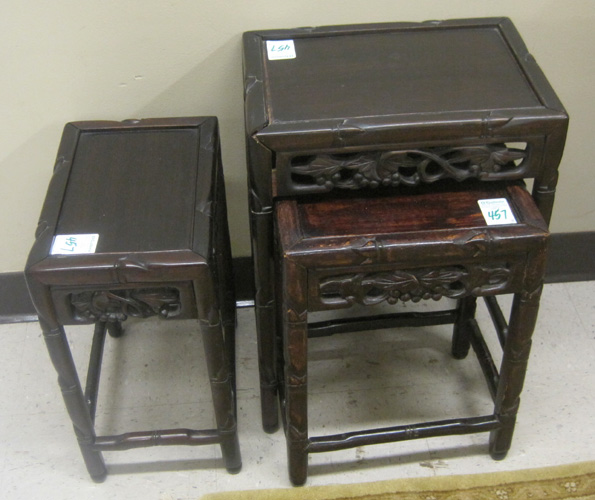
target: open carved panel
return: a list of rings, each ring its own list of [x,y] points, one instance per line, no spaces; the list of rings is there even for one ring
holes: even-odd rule
[[[385,301],[391,304],[401,301],[439,300],[443,297],[456,299],[471,295],[487,295],[506,292],[510,289],[513,272],[510,265],[504,263],[448,266],[441,268],[394,270],[352,273],[322,277],[318,283],[318,297],[323,308],[346,307],[356,304],[365,305],[374,305]]]
[[[129,317],[146,318],[152,316],[160,316],[166,318],[172,318],[180,315],[182,309],[179,290],[167,287],[169,288],[157,288],[87,291],[72,294],[70,298],[75,319],[82,321],[124,321]]]
[[[278,175],[285,189],[302,191],[312,189],[312,191],[340,189],[356,190],[366,188],[377,188],[381,186],[413,186],[432,183],[444,178],[454,179],[460,181],[471,178],[483,180],[498,180],[522,178],[527,175],[530,163],[531,147],[528,143],[490,144],[444,147],[415,148],[384,151],[373,151],[342,153],[325,153],[293,156]]]

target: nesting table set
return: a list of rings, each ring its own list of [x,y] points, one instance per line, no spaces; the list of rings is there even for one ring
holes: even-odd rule
[[[280,414],[286,436],[290,479],[295,486],[306,482],[308,454],[366,445],[453,434],[490,432],[489,449],[493,459],[503,459],[510,447],[544,278],[548,231],[568,122],[565,110],[508,18],[418,23],[397,23],[247,32],[243,38],[246,134],[250,223],[256,286],[255,301],[263,430],[277,431]],[[88,470],[93,478],[101,481],[107,473],[100,451],[166,444],[220,444],[226,469],[235,473],[241,466],[237,432],[234,355],[235,303],[224,190],[216,118],[180,118],[121,122],[86,122],[67,125],[25,275]],[[336,435],[310,436],[308,430],[308,337],[372,329],[453,324],[452,355],[463,359],[471,348],[477,355],[495,404],[492,414],[371,429]],[[94,420],[102,347],[107,332],[118,337],[125,317],[198,318],[204,340],[217,426],[206,430],[176,429],[96,436]],[[428,313],[398,312],[316,323],[307,320],[310,312],[450,298],[445,309]],[[85,391],[81,387],[67,343],[64,325],[95,323],[95,336]],[[475,319],[476,298],[485,297],[503,352],[501,365],[497,367]],[[506,320],[495,297],[514,293],[510,317]]]
[[[245,99],[251,224],[256,281],[255,307],[259,342],[262,414],[264,430],[272,431],[278,426],[278,396],[287,439],[290,477],[295,485],[306,481],[308,454],[369,444],[449,434],[491,431],[490,454],[503,459],[510,445],[543,280],[547,234],[567,125],[567,114],[509,19],[480,19],[434,23],[345,26],[257,32],[244,34]],[[307,419],[307,338],[311,335],[402,325],[425,325],[454,323],[453,356],[464,357],[471,344],[477,353],[494,399],[494,413],[481,417],[366,430],[343,435],[309,437]],[[436,316],[365,317],[329,325],[308,325],[308,312],[396,301],[435,299],[445,296],[458,300],[455,310]],[[485,296],[496,322],[505,354],[499,372],[488,354],[474,318],[475,298]],[[505,293],[516,294],[508,326],[504,321],[494,296]],[[506,200],[483,216],[478,203],[492,200]],[[533,179],[532,197],[522,185],[521,179]]]

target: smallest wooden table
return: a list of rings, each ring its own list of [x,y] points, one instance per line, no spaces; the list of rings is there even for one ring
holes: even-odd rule
[[[26,278],[45,339],[88,471],[95,481],[104,481],[107,471],[101,452],[159,445],[187,445],[220,444],[226,469],[237,473],[241,467],[236,420],[234,354],[235,302],[217,121],[214,117],[112,122],[79,122],[66,125],[31,253],[26,268]],[[94,424],[101,362],[106,330],[113,336],[121,335],[121,322],[130,316],[139,317],[159,316],[170,319],[198,318],[202,332],[217,424],[217,428],[208,430],[176,429],[141,431],[108,436],[96,436]],[[81,387],[63,325],[96,323],[85,390]]]

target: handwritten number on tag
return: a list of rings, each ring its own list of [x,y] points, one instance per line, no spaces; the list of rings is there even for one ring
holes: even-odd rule
[[[291,59],[296,58],[295,46],[293,40],[279,40],[275,41],[269,40],[266,43],[267,51],[267,55],[269,60],[276,60]]]

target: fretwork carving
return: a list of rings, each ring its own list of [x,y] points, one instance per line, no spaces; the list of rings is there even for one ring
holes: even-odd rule
[[[290,167],[293,183],[304,185],[319,185],[329,189],[337,188],[348,189],[375,188],[381,186],[414,186],[424,183],[431,183],[443,178],[452,178],[460,181],[469,178],[490,179],[520,178],[524,172],[528,150],[509,147],[503,144],[489,144],[473,146],[448,147],[348,154],[321,154],[313,156],[294,158]]]
[[[124,321],[128,316],[143,318],[157,315],[166,318],[178,316],[181,311],[181,305],[179,291],[174,288],[149,288],[145,289],[91,291],[83,292],[71,295],[71,302],[74,309],[75,318],[84,321]]]
[[[320,298],[322,303],[330,305],[350,305],[354,304],[373,305],[386,301],[393,304],[400,300],[405,302],[410,300],[414,302],[430,299],[438,300],[443,297],[459,298],[472,294],[482,295],[492,292],[501,292],[507,287],[511,274],[510,270],[505,264],[490,266],[454,266],[437,269],[402,270],[352,274],[328,277],[320,281]]]

